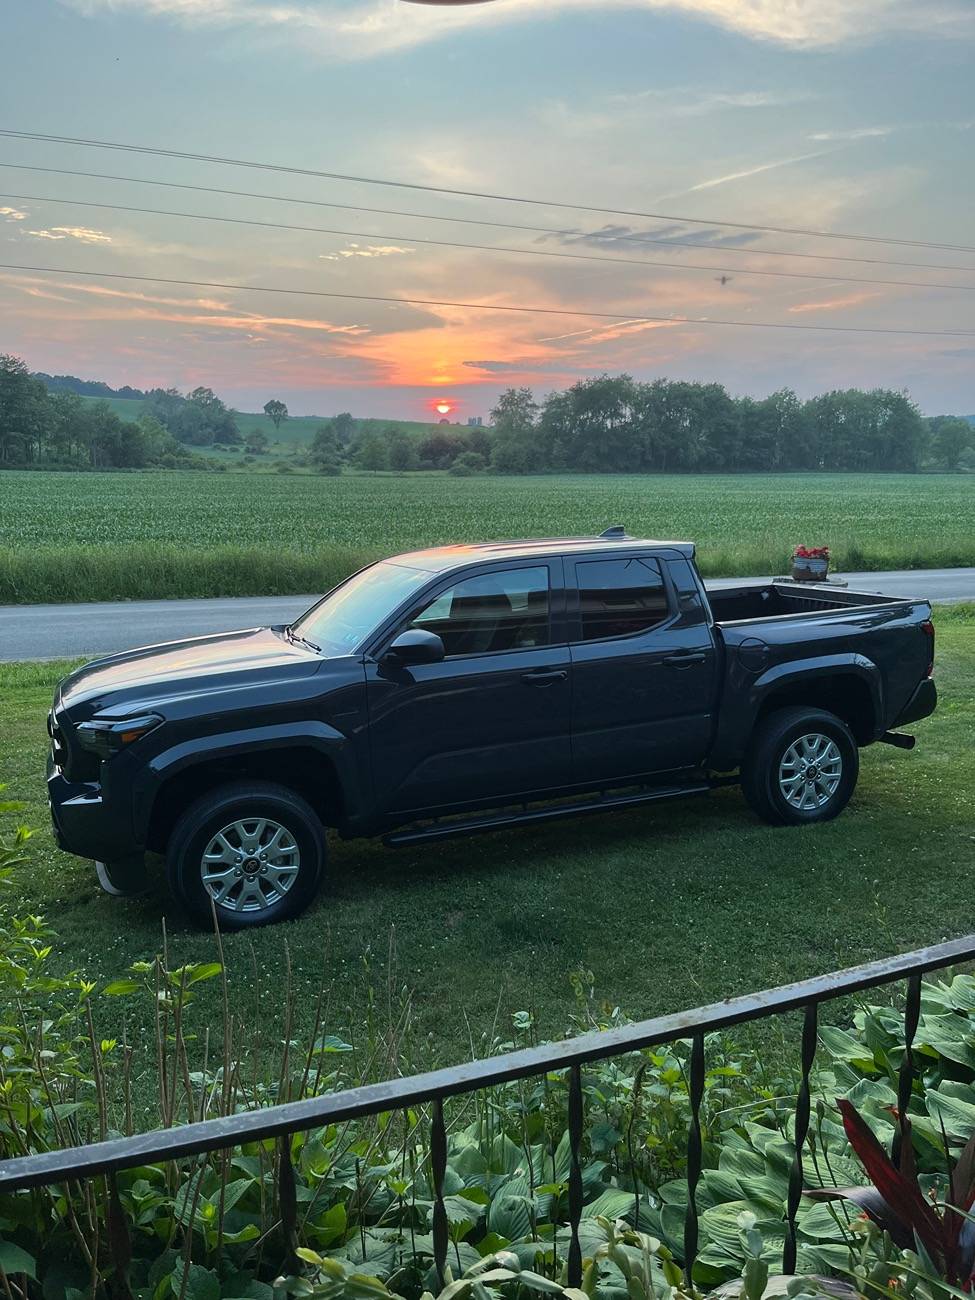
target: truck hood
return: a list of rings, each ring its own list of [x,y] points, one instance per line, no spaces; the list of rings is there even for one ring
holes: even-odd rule
[[[57,692],[56,708],[66,710],[72,721],[79,722],[106,711],[124,716],[132,707],[143,709],[163,706],[167,700],[245,686],[248,677],[259,674],[262,684],[281,678],[303,678],[317,673],[324,659],[305,645],[292,641],[282,628],[254,628],[226,634],[218,634],[140,648],[96,660],[63,679]]]

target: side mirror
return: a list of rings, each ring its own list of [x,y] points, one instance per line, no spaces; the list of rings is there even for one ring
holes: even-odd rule
[[[445,648],[440,635],[418,628],[413,628],[400,633],[388,648],[387,655],[402,665],[416,665],[442,662],[445,657]]]

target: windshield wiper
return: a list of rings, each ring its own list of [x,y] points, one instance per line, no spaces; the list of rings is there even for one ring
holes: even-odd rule
[[[295,632],[293,626],[289,625],[285,629],[289,637],[292,642],[302,644],[309,648],[316,653],[322,653],[321,647],[313,642]]]

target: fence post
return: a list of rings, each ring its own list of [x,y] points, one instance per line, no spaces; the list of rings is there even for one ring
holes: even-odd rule
[[[803,1151],[808,1131],[810,1115],[810,1077],[818,1040],[818,1003],[810,1002],[805,1006],[802,1036],[801,1059],[801,1078],[797,1098],[794,1120],[794,1157],[790,1175],[787,1206],[787,1226],[783,1254],[783,1273],[792,1275],[796,1270],[797,1249],[796,1219],[803,1190],[804,1177],[803,1164]]]

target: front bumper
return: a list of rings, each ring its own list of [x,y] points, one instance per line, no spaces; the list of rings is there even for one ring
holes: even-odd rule
[[[908,702],[891,725],[891,729],[895,729],[924,718],[932,714],[936,710],[938,696],[933,678],[924,678],[917,687]]]
[[[143,852],[143,847],[134,843],[130,811],[113,809],[100,782],[69,782],[49,757],[47,772],[48,801],[56,842],[62,850],[84,858],[109,862],[129,858]]]

